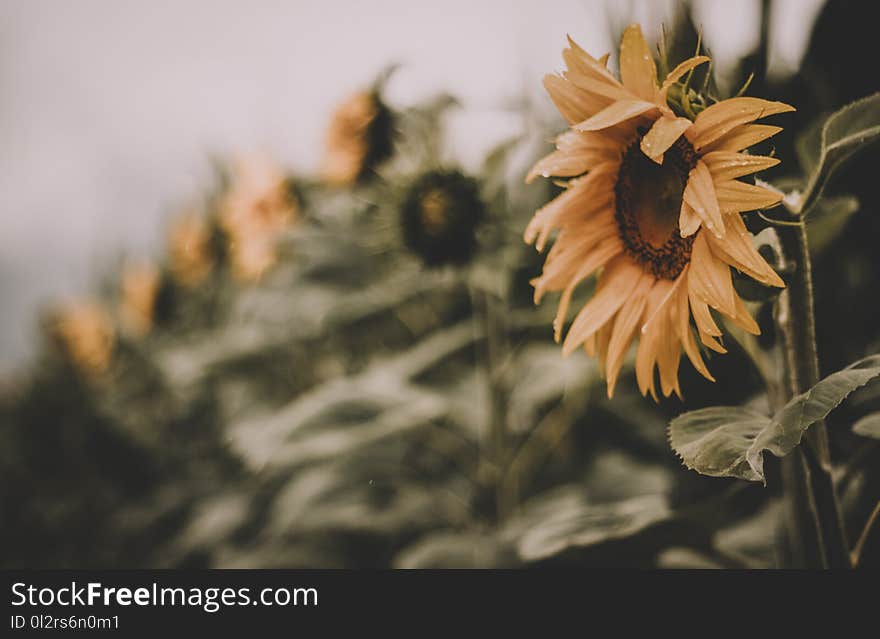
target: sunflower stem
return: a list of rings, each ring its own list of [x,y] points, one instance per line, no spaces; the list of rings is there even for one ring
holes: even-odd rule
[[[824,422],[820,420],[806,432],[802,444],[782,460],[782,471],[789,526],[789,537],[794,563],[811,568],[829,567],[834,568],[851,567],[851,563],[839,505],[832,478],[827,431]],[[781,297],[777,318],[784,345],[788,373],[786,401],[814,386],[819,380],[819,367],[817,351],[811,265],[805,225],[778,228],[783,252],[795,269],[788,287]]]

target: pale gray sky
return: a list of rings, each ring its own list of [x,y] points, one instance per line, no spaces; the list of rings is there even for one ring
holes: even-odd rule
[[[263,149],[297,171],[310,172],[317,164],[327,111],[344,95],[368,82],[392,60],[405,64],[388,88],[391,103],[406,104],[444,88],[461,97],[466,108],[452,125],[454,152],[466,166],[474,166],[482,153],[516,124],[497,107],[526,90],[538,95],[542,74],[559,69],[566,32],[597,55],[611,49],[603,0],[516,1],[508,0],[448,0],[422,3],[411,0],[232,1],[228,0],[5,0],[0,6],[0,181],[2,228],[0,235],[0,292],[3,296],[0,330],[0,371],[25,357],[32,343],[34,310],[51,299],[91,290],[102,263],[120,252],[150,253],[162,238],[162,221],[179,206],[201,195],[209,177],[207,154]],[[730,59],[754,43],[758,0],[702,0],[696,12],[719,60]],[[810,23],[822,0],[787,0],[776,3],[774,60],[778,68],[796,67]],[[658,26],[672,3],[665,1],[613,2],[615,12]]]

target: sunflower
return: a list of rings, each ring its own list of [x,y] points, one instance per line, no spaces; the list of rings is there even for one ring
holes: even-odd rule
[[[472,178],[454,170],[424,172],[408,189],[401,210],[401,224],[404,243],[428,266],[440,266],[448,264],[464,264],[471,259],[477,248],[476,230],[486,215],[485,206],[480,197],[478,183]]]
[[[174,280],[185,287],[190,288],[197,286],[207,277],[214,265],[214,257],[212,253],[212,230],[207,220],[199,212],[192,211],[186,213],[174,220],[168,234],[168,245],[170,268]]]
[[[556,150],[538,162],[527,177],[568,177],[565,191],[535,214],[525,233],[525,240],[542,252],[552,232],[558,231],[540,276],[533,280],[536,304],[547,291],[562,291],[554,329],[559,342],[573,293],[578,284],[598,272],[595,293],[573,319],[561,347],[565,356],[582,346],[590,356],[597,356],[611,397],[627,351],[637,336],[636,373],[639,390],[658,399],[654,370],[658,368],[661,394],[681,396],[678,373],[682,350],[702,376],[715,381],[704,363],[698,341],[715,352],[725,353],[712,309],[753,335],[761,331],[732,285],[732,268],[770,287],[784,287],[782,280],[755,249],[741,213],[777,205],[783,197],[775,191],[736,179],[776,165],[778,159],[747,154],[744,150],[782,130],[778,127],[753,123],[759,118],[793,110],[789,105],[750,97],[737,97],[712,103],[690,119],[670,98],[671,89],[682,95],[681,78],[710,59],[699,55],[682,62],[659,84],[655,64],[639,26],[631,25],[623,34],[620,50],[620,82],[606,69],[607,55],[597,60],[571,40],[563,53],[566,72],[545,77],[545,87],[571,128],[556,139]]]
[[[82,300],[65,304],[54,312],[52,326],[52,333],[72,364],[89,377],[97,377],[109,367],[115,339],[115,333],[111,317],[104,307],[95,301]]]
[[[156,305],[159,295],[161,280],[160,270],[152,261],[144,261],[128,263],[123,270],[120,287],[121,295],[119,313],[123,328],[131,335],[140,337],[148,333],[153,327],[155,320]]]
[[[298,219],[298,204],[291,191],[289,182],[278,166],[264,155],[253,155],[239,158],[233,166],[231,186],[220,203],[220,223],[229,238],[229,252],[234,275],[241,280],[249,281],[257,279],[276,262],[276,246],[279,235]]]
[[[338,186],[345,186],[353,184],[364,177],[370,170],[389,156],[391,152],[391,112],[381,101],[376,91],[358,91],[340,104],[332,115],[326,135],[324,156],[321,168],[321,175],[325,182]]]

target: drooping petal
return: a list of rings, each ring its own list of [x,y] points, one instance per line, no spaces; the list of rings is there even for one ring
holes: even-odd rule
[[[620,52],[620,72],[623,85],[636,96],[647,101],[656,101],[658,87],[656,67],[649,47],[638,24],[633,24],[626,29],[622,37]]]
[[[596,223],[589,225],[589,232],[580,233],[575,237],[559,236],[552,252],[548,256],[540,276],[533,280],[535,303],[539,303],[546,292],[562,290],[569,284],[572,277],[584,268],[588,270],[583,277],[587,277],[594,269],[590,265],[594,253],[602,243],[610,241],[617,246],[620,241],[610,210],[607,215],[603,214],[597,217]]]
[[[675,283],[676,291],[672,311],[675,315],[675,322],[680,342],[688,358],[696,370],[707,379],[714,382],[715,378],[711,374],[704,362],[692,331],[690,321],[687,275],[688,267],[685,268]]]
[[[709,144],[705,145],[702,149],[703,153],[707,153],[717,151],[740,151],[748,148],[773,136],[782,131],[782,127],[759,124],[744,124],[736,127],[726,134]]]
[[[563,291],[559,304],[553,326],[554,330],[554,338],[557,343],[560,341],[565,319],[567,315],[572,295],[576,287],[584,280],[624,251],[622,243],[617,237],[610,237],[588,254]]]
[[[621,100],[613,103],[601,111],[579,123],[574,125],[574,129],[581,131],[599,131],[608,128],[657,108],[654,103],[642,100]]]
[[[647,301],[643,315],[643,325],[636,356],[636,377],[641,394],[646,395],[649,391],[656,401],[657,399],[654,378],[654,367],[657,362],[659,334],[663,327],[663,322],[653,322],[649,320],[661,311],[664,301],[669,299],[669,294],[673,284],[670,280],[656,280],[654,285],[647,295]]]
[[[717,182],[715,187],[719,205],[725,213],[743,212],[773,207],[781,202],[784,195],[763,187],[734,180]]]
[[[752,155],[728,151],[713,151],[702,156],[702,160],[709,169],[715,182],[730,180],[758,172],[777,165],[781,161],[777,158]]]
[[[587,217],[590,212],[604,208],[604,200],[611,197],[611,175],[616,168],[616,164],[608,163],[597,167],[585,176],[572,181],[567,190],[536,212],[526,229],[524,239],[527,244],[535,243],[538,250],[542,251],[551,232],[562,224],[569,216],[576,215]]]
[[[679,117],[659,117],[649,131],[641,140],[640,147],[644,154],[658,164],[662,164],[665,153],[693,123],[689,119]]]
[[[643,272],[641,267],[627,256],[620,256],[608,264],[601,276],[595,294],[577,315],[563,343],[563,356],[568,355],[582,345],[584,340],[608,321],[622,306]]]
[[[607,355],[605,364],[608,398],[612,397],[618,376],[625,356],[633,340],[642,317],[643,310],[646,304],[646,295],[656,278],[644,272],[641,278],[633,290],[630,296],[616,315],[610,340],[607,349]]]
[[[738,97],[722,101],[710,106],[698,114],[691,132],[691,139],[696,149],[700,150],[707,145],[716,140],[740,125],[750,123],[757,119],[780,113],[794,111],[794,107],[787,104],[750,97]]]
[[[698,215],[707,229],[719,237],[724,237],[725,229],[714,182],[708,168],[702,161],[698,161],[696,167],[690,171],[687,184],[683,194],[683,199]]]
[[[731,321],[742,328],[749,333],[755,335],[760,335],[761,333],[760,327],[751,315],[743,300],[737,295],[735,300],[736,302],[736,313],[731,317]]]
[[[736,312],[734,299],[735,295],[729,267],[713,254],[704,233],[700,233],[696,237],[692,249],[692,254],[688,281],[690,293],[710,306],[729,316],[734,316]]]
[[[752,238],[739,214],[732,214],[727,217],[728,232],[724,240],[718,240],[710,235],[707,238],[714,255],[733,267],[767,286],[784,287],[784,283],[779,276],[760,254],[754,246]]]

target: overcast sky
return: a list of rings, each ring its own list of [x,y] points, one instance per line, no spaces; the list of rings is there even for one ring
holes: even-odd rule
[[[464,166],[474,166],[484,150],[510,131],[511,121],[496,109],[506,100],[527,91],[538,94],[542,74],[559,69],[566,32],[596,55],[611,48],[602,0],[519,1],[503,0],[447,0],[423,3],[412,0],[231,1],[227,0],[4,0],[0,6],[0,217],[0,289],[3,313],[0,325],[0,371],[21,361],[33,343],[35,309],[49,300],[91,290],[102,265],[122,250],[148,255],[162,238],[162,220],[203,192],[209,176],[207,154],[266,149],[292,169],[309,173],[317,164],[327,111],[346,93],[369,82],[390,61],[405,63],[388,88],[390,101],[400,106],[444,88],[461,97],[466,108],[453,125],[453,147]],[[718,59],[731,59],[754,44],[757,0],[708,0],[697,3],[697,15]],[[795,67],[820,0],[777,1],[773,60],[777,70]],[[668,11],[669,1],[614,2],[615,12],[635,16],[646,25],[658,25]]]

